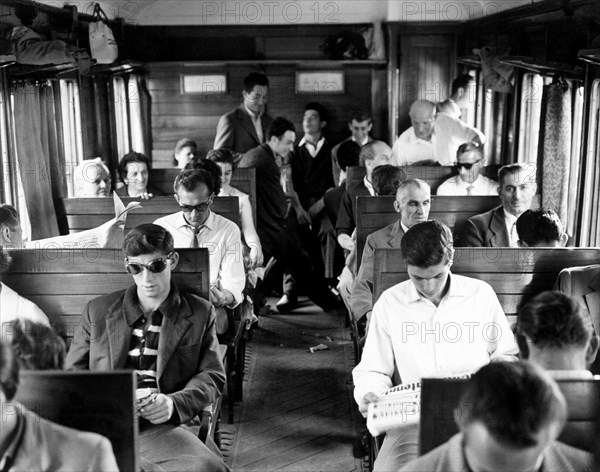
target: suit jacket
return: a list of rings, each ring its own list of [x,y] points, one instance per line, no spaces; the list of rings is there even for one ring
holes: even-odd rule
[[[347,189],[343,197],[338,213],[336,224],[337,235],[344,234],[351,235],[356,227],[356,196],[371,196],[362,179],[358,183]]]
[[[361,264],[352,290],[351,303],[352,310],[357,320],[371,311],[373,304],[372,296],[373,298],[374,251],[378,248],[400,248],[400,243],[404,233],[399,219],[398,221],[379,230],[371,234],[367,237],[364,250],[362,255]]]
[[[243,154],[266,141],[267,131],[272,119],[267,113],[263,113],[261,118],[263,134],[263,140],[260,141],[256,132],[254,125],[250,116],[243,105],[227,113],[221,117],[218,123],[213,149],[217,149],[223,147],[227,147],[238,153]]]
[[[171,294],[174,298],[175,308],[164,314],[159,340],[157,363],[157,381],[160,392],[168,395],[172,399],[181,423],[186,423],[199,414],[205,407],[213,402],[222,391],[225,381],[225,371],[219,355],[215,323],[215,311],[211,304],[196,296],[177,289],[175,285],[171,283]],[[66,359],[66,369],[100,371],[107,371],[125,368],[132,335],[132,327],[138,317],[134,310],[125,310],[125,300],[130,298],[138,287],[134,285],[125,290],[99,297],[89,302],[85,308]]]
[[[118,471],[118,466],[109,440],[98,434],[80,431],[56,424],[41,418],[36,414],[26,409],[21,404],[16,404],[19,417],[23,427],[21,439],[12,461],[12,466],[7,470],[12,471],[80,471],[99,472]]]
[[[485,213],[474,216],[467,220],[458,238],[457,244],[454,246],[461,247],[510,247],[510,240],[508,232],[506,228],[503,207],[499,206]]]

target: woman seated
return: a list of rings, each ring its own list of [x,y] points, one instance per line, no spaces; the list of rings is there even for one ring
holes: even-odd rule
[[[184,138],[179,140],[176,144],[174,151],[173,160],[173,166],[178,168],[183,169],[191,159],[193,159],[197,149],[196,143],[188,138]]]
[[[47,317],[38,306],[18,294],[0,281],[0,323],[8,322],[17,319],[26,319],[46,325],[50,324]],[[11,259],[7,251],[0,246],[0,279],[2,273],[7,272]]]
[[[82,161],[74,170],[74,187],[75,197],[80,198],[109,197],[111,188],[110,172],[104,161],[99,157]]]
[[[148,184],[149,178],[150,160],[143,154],[131,151],[122,158],[119,164],[119,175],[125,186],[116,191],[119,196],[134,197],[138,197],[145,200],[149,199],[158,194],[156,190],[150,189]]]

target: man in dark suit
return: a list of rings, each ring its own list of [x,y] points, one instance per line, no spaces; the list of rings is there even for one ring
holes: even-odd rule
[[[532,201],[537,189],[535,178],[535,165],[512,164],[501,167],[498,173],[498,192],[502,205],[487,212],[473,217],[467,220],[459,237],[457,246],[466,247],[516,247],[519,239],[515,223],[521,214],[530,208]]]
[[[372,309],[374,251],[378,248],[400,248],[400,243],[405,232],[414,225],[428,220],[431,201],[431,190],[427,183],[419,179],[411,179],[403,182],[398,188],[394,205],[395,211],[400,214],[399,220],[371,234],[367,238],[362,256],[361,263],[352,291],[351,304],[353,313],[357,320],[365,316],[369,319]]]
[[[222,116],[218,123],[213,149],[225,147],[229,148],[240,155],[236,163],[241,159],[241,155],[266,141],[266,132],[272,119],[265,111],[268,99],[269,80],[264,74],[253,72],[244,79],[243,104]]]
[[[88,303],[83,313],[66,360],[66,369],[101,371],[120,369],[133,369],[137,373],[138,393],[146,393],[145,400],[137,405],[140,422],[139,454],[143,462],[153,464],[165,470],[228,471],[214,444],[212,452],[186,425],[219,396],[225,383],[225,373],[218,351],[214,309],[207,301],[177,288],[171,281],[171,272],[177,264],[179,256],[174,250],[173,236],[166,230],[155,224],[143,224],[130,231],[126,237],[123,245],[126,269],[133,277],[135,284],[127,289],[97,298]]]

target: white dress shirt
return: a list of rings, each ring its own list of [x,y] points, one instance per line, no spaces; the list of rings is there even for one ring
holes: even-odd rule
[[[454,118],[444,113],[437,113],[434,123],[431,141],[426,141],[417,137],[412,126],[401,134],[394,144],[392,150],[392,165],[403,166],[427,159],[438,161],[442,165],[452,165],[456,160],[456,153],[460,145],[464,143],[479,140],[484,143],[486,138],[480,131],[470,127],[462,121]]]
[[[368,391],[379,395],[393,386],[392,381],[396,367],[402,383],[418,382],[425,377],[449,376],[474,372],[494,359],[517,355],[518,349],[508,322],[495,293],[490,285],[482,281],[450,273],[450,288],[437,307],[418,293],[412,281],[408,280],[398,284],[385,291],[373,307],[370,326],[361,360],[353,371],[354,395],[358,404]]]
[[[231,308],[242,302],[243,298],[242,292],[245,285],[245,277],[241,237],[240,230],[236,224],[225,218],[211,211],[206,221],[200,228],[198,235],[198,246],[209,249],[209,261],[210,285],[218,285],[220,281],[221,288],[230,291],[234,297],[235,301]],[[186,221],[182,211],[157,219],[154,223],[168,230],[173,235],[175,248],[187,248],[191,246],[195,232],[194,227]]]
[[[315,158],[318,154],[325,143],[325,138],[321,137],[317,143],[316,146],[311,143],[307,141],[306,137],[303,137],[299,143],[298,147],[306,146],[305,147],[306,149],[312,158]]]
[[[46,325],[50,325],[49,319],[37,305],[21,296],[5,284],[0,281],[0,323],[8,322],[17,319],[24,319],[39,323]]]
[[[448,179],[438,187],[436,194],[440,196],[466,196],[468,193],[468,187],[472,185],[471,196],[498,196],[498,183],[480,174],[476,180],[470,184],[461,179],[459,175],[454,176]]]
[[[363,178],[363,182],[366,188],[369,192],[371,196],[375,196],[375,191],[373,187],[371,182],[368,180],[366,176]]]
[[[516,228],[516,222],[518,218],[511,213],[506,211],[506,209],[503,209],[506,228],[509,236],[510,243],[510,247],[517,247],[519,238]]]

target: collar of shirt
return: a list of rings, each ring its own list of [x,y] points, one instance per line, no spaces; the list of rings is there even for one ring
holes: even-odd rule
[[[307,140],[305,135],[305,137],[303,137],[298,146],[300,147],[304,146],[311,156],[313,158],[315,158],[318,154],[323,146],[325,142],[325,138],[321,137],[317,143],[316,146]]]
[[[579,370],[547,370],[548,374],[555,380],[572,379],[578,380],[582,380],[595,377],[594,376],[591,371],[583,369]]]
[[[452,277],[452,273],[449,271],[449,288],[447,292],[442,299],[442,301],[447,298],[454,297],[465,297],[471,293],[463,286],[456,279]],[[412,280],[409,286],[407,296],[407,301],[410,303],[422,301],[426,301],[426,298],[421,295],[417,290]]]
[[[137,295],[137,286],[133,285],[126,290],[123,301],[123,306],[127,323],[130,327],[141,317],[145,315],[140,306],[139,299]],[[180,305],[180,295],[176,286],[171,282],[170,292],[166,300],[158,307],[157,311],[160,311],[163,316],[170,319],[178,313],[178,308]]]
[[[425,140],[421,138],[417,137],[414,131],[414,129],[411,125],[410,131],[411,131],[408,136],[409,138],[409,144],[428,145],[434,145],[436,141],[436,139],[435,126],[432,132],[431,139],[429,140]]]
[[[457,177],[457,181],[456,182],[458,187],[465,190],[470,186],[473,186],[474,188],[478,188],[482,185],[483,181],[483,176],[480,174],[477,178],[473,183],[468,183],[461,179],[459,174]]]
[[[375,192],[373,187],[370,181],[369,182],[366,176],[363,179],[364,184],[371,196],[375,196]]]
[[[177,219],[176,226],[178,229],[184,227],[190,227],[195,234],[196,228],[188,222],[185,218],[183,211],[181,211]],[[214,213],[209,210],[209,215],[207,219],[199,228],[205,227],[210,230],[214,229],[215,219]]]
[[[409,229],[400,219],[400,225],[402,229],[404,232],[405,234]]]
[[[362,146],[366,145],[369,141],[369,137],[368,135],[360,142],[357,141],[354,136],[351,136],[351,140],[355,142],[356,142]]]
[[[23,438],[25,427],[24,420],[21,416],[21,411],[23,406],[15,402],[11,402],[17,411],[16,418],[17,423],[14,436],[7,448],[5,452],[0,459],[0,471],[10,471],[13,460],[17,453]]]
[[[503,210],[505,218],[505,223],[509,237],[510,239],[511,231],[513,226],[516,222],[518,218],[518,217],[507,211],[503,207]]]
[[[244,108],[249,115],[252,121],[255,121],[260,120],[260,119],[262,115],[254,112],[247,107],[245,103],[244,104]]]

